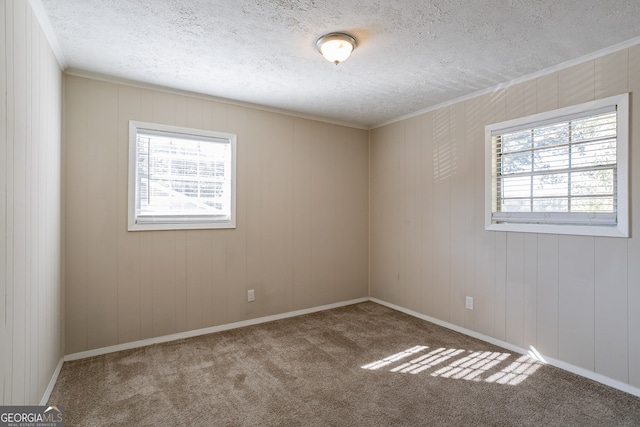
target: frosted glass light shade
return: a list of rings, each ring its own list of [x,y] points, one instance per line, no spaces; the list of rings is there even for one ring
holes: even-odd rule
[[[316,43],[316,46],[325,59],[336,64],[340,63],[347,59],[355,48],[357,43],[354,37],[344,33],[330,33],[319,38]]]

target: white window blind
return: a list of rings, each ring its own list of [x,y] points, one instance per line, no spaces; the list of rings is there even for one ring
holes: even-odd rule
[[[593,102],[583,108],[565,109],[537,116],[537,120],[517,120],[489,126],[490,189],[490,224],[537,224],[618,227],[621,216],[626,221],[626,200],[621,204],[621,186],[623,198],[627,197],[627,174],[626,163],[627,127],[623,122],[628,119],[627,106],[619,103]],[[586,234],[582,228],[578,234]],[[543,229],[539,232],[553,232]]]
[[[234,150],[235,136],[196,130],[135,122],[132,122],[131,159],[134,169],[131,173],[130,189],[133,193],[133,206],[130,206],[130,229],[216,228],[220,228],[233,225],[234,208],[233,183]]]

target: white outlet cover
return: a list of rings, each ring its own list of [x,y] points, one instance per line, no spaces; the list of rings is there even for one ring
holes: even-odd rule
[[[471,297],[467,296],[466,298],[465,305],[466,309],[473,310],[473,297]]]
[[[253,289],[249,290],[248,291],[248,302],[252,302],[255,301],[255,293]]]

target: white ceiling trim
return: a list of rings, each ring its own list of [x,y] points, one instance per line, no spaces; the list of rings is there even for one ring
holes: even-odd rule
[[[384,122],[370,127],[370,130],[378,128],[427,113],[484,95],[493,93],[500,90],[535,79],[593,60],[603,57],[640,44],[640,36],[626,41],[586,55],[562,63],[519,78],[515,79],[460,97],[405,115]]]
[[[63,71],[67,75],[95,80],[143,89],[147,89],[174,95],[187,96],[193,98],[257,110],[278,114],[325,123],[363,130],[370,130],[370,128],[359,124],[328,119],[324,117],[317,116],[299,113],[294,111],[288,110],[224,98],[178,89],[142,82],[80,70],[69,68]]]
[[[303,114],[293,111],[255,104],[193,92],[105,75],[69,68],[63,68],[64,72],[69,75],[130,86],[139,88],[148,89],[179,95],[184,95],[200,99],[280,114],[363,130],[372,130],[405,120],[481,96],[505,89],[512,86],[538,78],[593,60],[627,49],[640,44],[640,36],[626,41],[536,72],[528,75],[499,84],[489,88],[485,89],[407,114],[369,127],[344,121],[331,120],[324,117]],[[28,0],[39,3],[40,0]],[[51,37],[55,38],[52,33]]]
[[[279,57],[276,59],[270,58],[264,62],[253,60],[251,55],[248,55],[246,61],[243,55],[239,64],[240,70],[244,69],[245,74],[254,67],[257,69],[261,77],[266,77],[267,86],[257,86],[253,87],[249,86],[249,91],[247,91],[247,79],[242,80],[245,89],[244,96],[238,94],[238,100],[234,99],[234,92],[224,91],[218,92],[218,96],[213,92],[204,91],[199,93],[198,86],[183,85],[173,88],[171,82],[170,84],[157,79],[153,82],[147,83],[143,83],[140,77],[134,77],[134,75],[119,74],[115,73],[120,77],[107,77],[112,74],[107,71],[108,67],[92,69],[89,71],[80,71],[77,69],[69,68],[74,66],[74,50],[71,49],[67,51],[68,57],[66,57],[61,48],[62,44],[59,42],[70,43],[64,36],[64,31],[59,39],[52,24],[60,25],[55,19],[60,19],[61,15],[52,14],[50,19],[46,8],[45,10],[43,3],[57,3],[61,7],[65,6],[69,17],[73,16],[74,19],[67,19],[66,22],[72,22],[77,23],[86,21],[80,21],[84,15],[80,14],[77,16],[74,15],[76,8],[68,8],[74,4],[72,0],[46,0],[28,0],[39,23],[59,63],[62,70],[70,74],[139,87],[146,88],[151,88],[169,93],[180,94],[186,94],[204,99],[240,106],[293,116],[322,122],[335,124],[364,130],[373,129],[423,114],[480,96],[510,87],[511,86],[562,70],[578,64],[586,62],[635,45],[640,44],[640,36],[591,53],[572,60],[567,61],[515,79],[496,84],[500,79],[493,79],[494,86],[485,89],[481,89],[463,96],[453,98],[456,87],[462,87],[466,85],[471,85],[474,81],[467,81],[463,78],[457,85],[447,81],[450,76],[449,68],[456,70],[455,57],[454,59],[446,57],[445,53],[450,52],[450,48],[443,48],[434,52],[439,53],[445,58],[445,62],[435,69],[435,71],[425,80],[419,80],[415,84],[430,85],[435,85],[431,90],[437,96],[440,92],[442,102],[402,115],[394,116],[393,112],[395,108],[396,113],[401,113],[401,107],[407,105],[400,102],[394,103],[394,99],[411,99],[416,100],[423,96],[429,96],[429,91],[422,93],[418,90],[414,92],[417,97],[413,98],[406,93],[406,86],[402,91],[400,83],[393,84],[383,87],[378,87],[380,73],[375,69],[367,68],[359,71],[360,74],[354,72],[353,74],[362,75],[361,83],[359,79],[357,83],[362,86],[359,93],[357,90],[351,91],[352,87],[339,86],[343,83],[335,83],[339,80],[333,80],[338,76],[349,77],[349,68],[339,69],[342,74],[328,72],[322,68],[318,68],[318,74],[309,73],[309,75],[302,73],[306,77],[297,82],[301,85],[297,90],[298,94],[294,91],[285,92],[277,79],[286,74],[282,70],[288,69],[287,62],[288,59],[295,59],[296,63],[308,64],[312,54],[301,50],[298,58],[293,58]],[[436,9],[418,9],[422,12],[429,12],[422,18],[421,24],[416,28],[421,32],[440,31],[443,36],[449,35],[454,38],[460,36],[460,31],[449,32],[444,30],[443,28],[449,28],[451,23],[455,23],[465,30],[471,31],[478,36],[484,36],[488,40],[494,40],[498,42],[503,39],[493,36],[490,31],[481,25],[483,21],[477,19],[476,15],[470,18],[463,14],[467,13],[456,8],[455,4],[445,1],[441,3],[428,3]],[[278,3],[280,15],[271,15],[275,12],[269,8],[260,8],[254,9],[251,1],[247,0],[247,2],[241,2],[242,8],[240,9],[225,9],[225,12],[239,12],[240,10],[244,13],[243,20],[250,18],[252,26],[246,26],[254,32],[262,28],[267,35],[273,33],[273,26],[271,21],[267,22],[263,19],[275,19],[274,17],[283,18],[279,16],[283,13],[295,21],[286,21],[287,25],[293,25],[292,29],[303,29],[308,30],[305,19],[308,18],[306,10],[301,14],[295,14],[292,10],[309,6],[313,10],[317,10],[321,17],[324,9],[310,6],[306,3],[302,1],[298,3],[296,8],[293,7],[289,0]],[[318,102],[318,108],[315,108],[315,104],[321,97],[318,92],[314,92],[317,88],[318,84],[310,86],[304,84],[306,80],[312,80],[328,86],[337,85],[339,94],[335,95],[334,99],[325,99],[326,103]],[[547,2],[542,2],[540,6],[533,9],[529,8],[525,8],[521,5],[515,4],[511,10],[517,12],[528,13],[527,17],[531,19],[536,18],[540,18],[539,14],[545,11],[548,4],[549,10],[559,5],[565,5],[565,2],[556,3],[550,0]],[[640,8],[636,7],[632,7],[627,3],[625,9],[622,6],[620,10],[628,10],[628,14],[623,16],[629,19],[626,20],[627,28],[633,21],[633,16],[639,12]],[[378,53],[373,51],[366,51],[367,45],[363,44],[363,48],[355,53],[363,55],[361,63],[365,64],[368,57]],[[270,94],[279,95],[280,99],[274,101],[274,103],[267,106],[263,104],[265,93]],[[388,12],[400,13],[404,11],[411,11],[410,2],[408,2],[399,8],[384,9]],[[600,7],[599,11],[600,15],[593,15],[585,14],[584,18],[590,18],[593,24],[593,18],[601,17],[603,22],[608,17],[601,9],[603,3],[599,3]],[[435,43],[436,41],[449,40],[445,37],[435,38],[429,38],[426,32],[421,40],[430,40],[434,42],[433,49],[436,49],[439,45]],[[403,68],[399,71],[395,71],[396,75],[402,72],[407,72],[407,80],[411,80],[414,76],[411,69],[407,68]],[[455,19],[451,20],[443,10],[448,11],[449,14],[458,13],[462,13],[462,18],[458,20]],[[387,34],[380,29],[378,29],[377,35],[383,43],[386,39]],[[417,24],[405,16],[396,17],[401,22]],[[271,68],[275,68],[281,71],[275,74],[263,73],[263,69],[269,70]],[[74,0],[79,2],[76,9],[83,9],[79,6],[86,6],[90,3],[82,3],[90,0]],[[498,71],[487,68],[487,78],[490,79],[493,72],[494,76]],[[524,36],[517,40],[520,43],[526,43],[529,39]],[[301,111],[296,110],[296,102],[305,101],[301,104]],[[373,1],[369,4],[380,7],[386,3],[378,3]],[[388,120],[384,120],[383,114],[385,110],[390,113],[385,117],[392,117]],[[355,71],[360,64],[355,62],[352,64],[346,64],[352,66]],[[442,82],[438,83],[444,69],[446,74]],[[176,28],[180,29],[191,28],[191,24],[185,26],[177,26]],[[584,4],[585,7],[589,5],[593,9],[598,2],[594,3]],[[449,95],[450,99],[447,99],[446,93],[441,93],[449,89],[454,89],[449,91]],[[581,47],[570,40],[569,47],[577,46]],[[198,17],[201,15],[189,15],[190,23],[194,17]],[[154,54],[153,45],[148,50],[149,54]],[[395,30],[386,29],[391,32],[388,36],[393,37]],[[331,112],[340,111],[341,109],[342,113],[337,115],[332,115]],[[150,73],[153,74],[158,69],[149,68]],[[263,87],[268,92],[262,93],[261,99],[260,91]],[[250,31],[249,33],[239,33],[238,38],[243,35],[252,34]],[[419,103],[414,102],[414,109],[420,107]],[[616,32],[612,29],[610,33],[605,31],[606,35],[610,35]],[[484,70],[483,65],[479,63],[478,70]],[[227,68],[230,69],[234,64],[231,60]],[[367,114],[367,109],[371,105],[376,105],[376,108],[372,107]],[[413,108],[409,107],[404,109],[404,111],[411,111]],[[97,16],[98,21],[104,20],[101,16]],[[479,9],[475,11],[484,13],[484,9]],[[498,48],[505,49],[505,45],[499,45]],[[291,102],[280,102],[291,99],[295,100]],[[159,2],[158,5],[165,5],[159,0],[154,0]],[[257,80],[252,78],[252,83],[257,83]],[[233,14],[228,19],[236,18]],[[429,22],[429,25],[424,26],[424,22]],[[290,80],[297,80],[289,75]],[[446,9],[439,10],[440,5]],[[346,97],[340,97],[343,93],[347,95]],[[198,66],[193,66],[192,69],[198,69]],[[168,15],[173,19],[176,15]],[[442,28],[438,27],[446,24],[448,25]],[[514,48],[507,44],[506,48]],[[369,98],[370,93],[373,93],[373,97]],[[431,15],[437,12],[441,15]],[[313,103],[314,107],[307,109]],[[363,100],[369,104],[362,104]],[[638,31],[632,31],[631,34],[636,33]],[[95,0],[98,5],[100,0]],[[113,15],[116,16],[128,16],[126,15]],[[392,83],[392,78],[387,80]],[[289,94],[289,99],[284,95]],[[485,16],[485,20],[491,18]],[[618,16],[618,20],[624,17]],[[403,64],[402,60],[397,62]],[[270,89],[268,85],[274,86]],[[135,5],[136,1],[130,4]],[[365,15],[372,19],[372,16]],[[345,19],[346,15],[340,18]],[[523,28],[527,31],[527,26]],[[65,50],[69,47],[65,45]],[[105,73],[103,74],[93,74],[95,73]],[[503,76],[507,79],[507,74]],[[88,11],[93,10],[89,7]],[[196,5],[194,10],[197,11]],[[505,27],[508,29],[513,27]],[[82,64],[79,68],[83,68]],[[447,88],[447,85],[452,87]],[[387,28],[383,26],[380,28]]]

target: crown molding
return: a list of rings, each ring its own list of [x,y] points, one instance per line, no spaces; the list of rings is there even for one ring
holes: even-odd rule
[[[484,95],[490,94],[503,89],[557,72],[589,61],[598,59],[605,56],[634,46],[640,44],[640,37],[637,37],[571,60],[566,61],[561,63],[527,75],[505,82],[493,86],[489,88],[479,90],[472,93],[431,106],[372,126],[368,129],[372,130],[415,117],[426,113],[440,109]]]
[[[64,71],[68,66],[68,64],[61,48],[59,44],[45,10],[40,0],[28,0],[30,5],[37,20],[59,64],[60,68]]]

